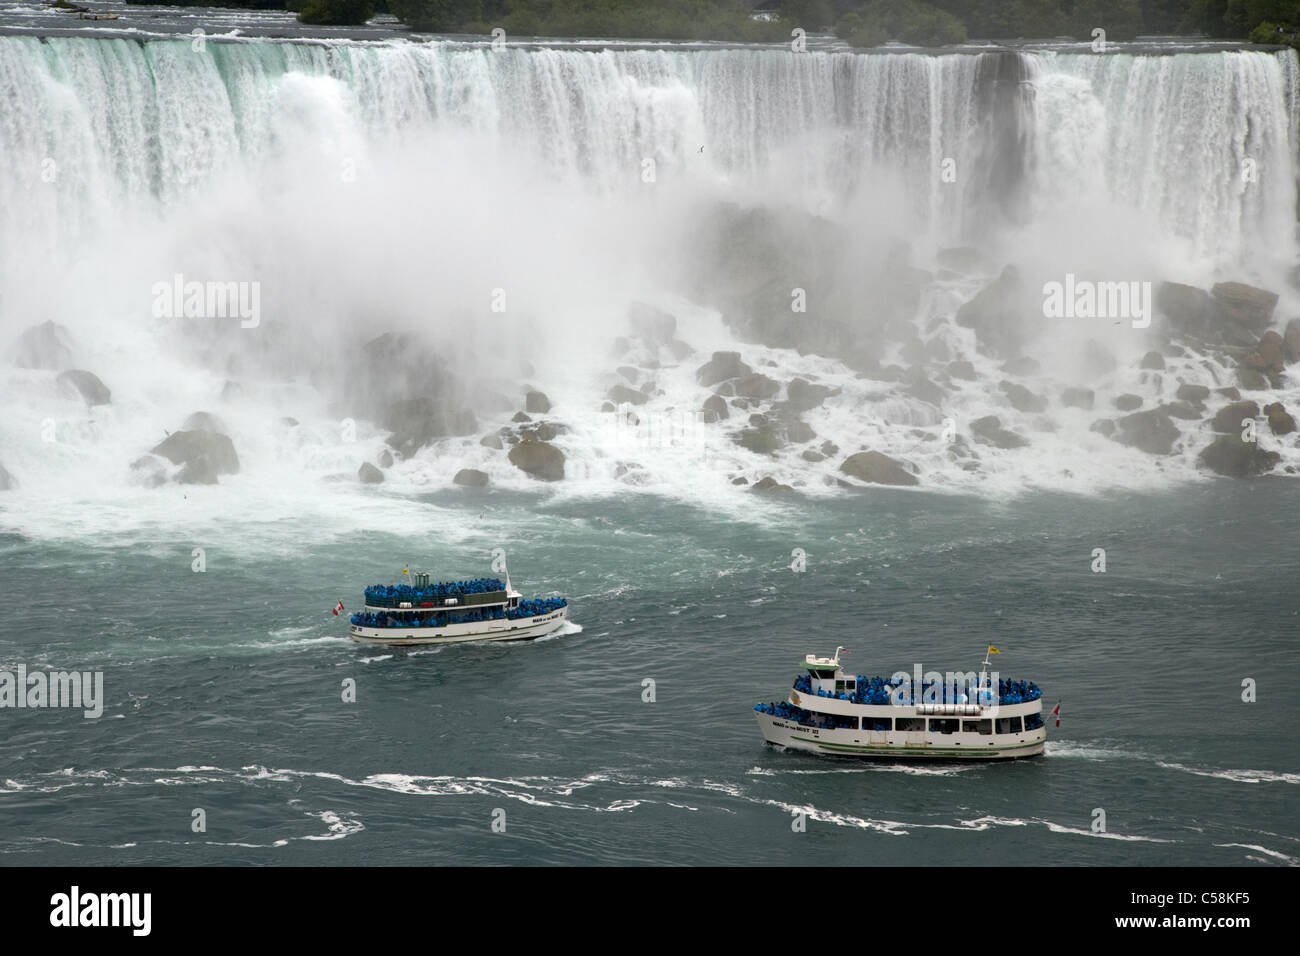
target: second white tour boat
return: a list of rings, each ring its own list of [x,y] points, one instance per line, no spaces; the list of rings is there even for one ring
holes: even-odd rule
[[[568,601],[561,597],[528,600],[511,585],[508,573],[506,579],[490,578],[434,583],[426,572],[411,576],[411,584],[367,587],[364,612],[351,615],[351,639],[361,643],[398,646],[433,645],[469,642],[530,640],[556,632],[567,620]]]
[[[765,741],[788,749],[841,756],[910,759],[998,760],[1043,754],[1046,735],[1040,689],[1032,682],[1001,679],[996,672],[921,673],[899,672],[887,679],[845,673],[840,664],[841,647],[828,659],[809,654],[803,662],[808,674],[797,676],[786,700],[754,707]]]

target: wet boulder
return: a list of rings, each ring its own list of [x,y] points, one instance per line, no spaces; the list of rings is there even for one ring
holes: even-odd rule
[[[802,378],[794,378],[787,386],[787,396],[786,407],[796,414],[821,406],[826,399],[838,393],[840,389],[835,389],[822,385],[810,383]]]
[[[78,393],[88,406],[93,406],[109,404],[111,399],[111,392],[98,377],[89,371],[78,369],[73,369],[60,372],[56,379],[59,383]]]
[[[1117,428],[1111,439],[1127,446],[1133,447],[1153,455],[1167,455],[1172,453],[1174,444],[1181,435],[1180,430],[1172,421],[1167,413],[1159,409],[1151,409],[1146,411],[1138,412],[1119,418],[1116,423]]]
[[[1090,427],[1090,431],[1097,433],[1109,438],[1113,438],[1116,433],[1116,426],[1114,421],[1110,419],[1101,419],[1094,422]]]
[[[1262,373],[1254,369],[1239,367],[1237,371],[1237,381],[1240,388],[1249,391],[1267,391],[1271,386],[1270,380]]]
[[[0,463],[0,491],[10,490],[17,487],[17,482],[8,470]]]
[[[489,477],[485,472],[475,469],[460,469],[453,478],[453,483],[460,486],[480,488],[486,487],[489,482]]]
[[[165,458],[173,464],[182,466],[173,479],[182,484],[216,484],[220,475],[238,473],[241,467],[232,442],[228,436],[209,430],[181,430],[173,433],[151,450],[151,454]]]
[[[13,359],[17,367],[60,371],[71,368],[73,360],[74,343],[70,332],[63,326],[52,321],[47,321],[23,331],[15,343]]]
[[[644,405],[648,400],[648,396],[642,391],[633,389],[621,384],[615,384],[607,394],[608,399],[617,404],[623,404]]]
[[[1212,427],[1215,432],[1228,434],[1240,433],[1246,426],[1242,423],[1246,420],[1253,420],[1259,417],[1261,413],[1259,405],[1251,400],[1232,403],[1223,407],[1216,412],[1212,421]]]
[[[1284,355],[1288,362],[1300,362],[1300,317],[1289,320],[1282,334]]]
[[[508,456],[511,463],[534,479],[549,482],[562,480],[565,476],[565,455],[560,449],[549,443],[526,437],[511,449]]]
[[[1244,441],[1237,433],[1219,436],[1199,454],[1199,462],[1219,475],[1236,478],[1249,478],[1264,474],[1273,469],[1280,461],[1279,453],[1261,449],[1256,441]]]
[[[496,434],[484,435],[480,440],[480,445],[498,450],[502,450],[504,446],[501,436]]]
[[[751,374],[754,370],[741,360],[738,352],[728,351],[713,352],[711,359],[697,370],[697,381],[704,386],[712,386],[728,380]]]
[[[1181,401],[1186,401],[1196,405],[1203,405],[1208,400],[1210,393],[1209,387],[1200,385],[1186,384],[1180,384],[1175,394],[1175,398]]]
[[[1157,351],[1151,350],[1144,355],[1139,364],[1139,367],[1144,370],[1150,370],[1163,371],[1167,367],[1163,356]]]
[[[1200,418],[1202,414],[1202,408],[1188,401],[1175,401],[1159,407],[1172,418],[1183,420],[1195,420]]]
[[[932,382],[921,367],[915,366],[908,369],[905,375],[905,390],[907,394],[931,405],[940,406],[944,403],[947,397],[947,392],[940,386]]]
[[[786,428],[786,434],[789,441],[794,443],[801,444],[809,442],[817,438],[816,433],[813,428],[804,421],[796,420],[789,422]]]
[[[1216,309],[1211,296],[1203,289],[1179,283],[1162,282],[1156,293],[1155,304],[1174,330],[1203,334],[1210,324]]]
[[[1123,411],[1133,411],[1141,407],[1143,403],[1143,399],[1139,396],[1131,393],[1126,393],[1115,398],[1113,403],[1116,409]]]
[[[1278,299],[1277,294],[1239,282],[1220,282],[1211,287],[1210,294],[1220,311],[1226,318],[1258,333],[1269,327]]]
[[[1240,357],[1239,362],[1243,367],[1255,370],[1266,375],[1276,375],[1284,371],[1286,362],[1283,349],[1284,341],[1281,335],[1275,331],[1269,329],[1259,340],[1254,349]]]
[[[1001,427],[1001,423],[997,416],[985,416],[971,422],[969,427],[972,434],[977,442],[1006,450],[1015,449],[1029,445],[1028,440]]]
[[[959,360],[948,363],[947,369],[949,376],[954,379],[968,381],[975,381],[977,377],[973,364],[969,361],[965,360]]]
[[[149,488],[159,487],[167,482],[171,469],[168,460],[154,454],[144,454],[130,464],[130,478],[133,483]]]
[[[704,403],[702,409],[704,423],[712,423],[729,418],[729,409],[726,401],[721,395],[711,395]]]
[[[380,424],[389,432],[386,442],[402,459],[410,458],[420,450],[433,442],[446,437],[470,435],[478,429],[477,419],[471,410],[442,405],[427,397],[399,401],[390,405]]]
[[[785,445],[776,423],[764,422],[756,427],[746,428],[733,436],[733,440],[742,447],[757,454],[773,455]]]
[[[228,429],[223,420],[217,416],[205,411],[197,411],[188,415],[182,423],[181,430],[203,431],[223,435],[228,434]]]
[[[526,393],[525,400],[525,411],[534,414],[545,414],[550,411],[552,406],[549,399],[544,392],[535,390],[531,390]]]
[[[527,429],[521,429],[521,435],[531,435],[540,441],[551,441],[563,432],[567,430],[566,426],[558,423],[548,421],[539,423],[535,426]]]
[[[876,451],[866,451],[853,454],[840,464],[840,472],[864,482],[878,484],[902,486],[914,486],[919,484],[918,478],[906,469],[903,464],[887,455]]]
[[[1281,402],[1275,402],[1265,406],[1262,411],[1267,418],[1272,433],[1276,435],[1284,435],[1296,432],[1297,426],[1294,417],[1286,411]]]
[[[1047,400],[1036,395],[1022,385],[1005,380],[999,383],[999,388],[1005,393],[1010,404],[1019,411],[1030,413],[1040,413],[1045,411],[1047,407]]]
[[[795,490],[789,485],[777,482],[772,476],[766,476],[751,486],[750,491],[758,493],[791,493]]]
[[[758,399],[769,399],[776,395],[780,388],[780,384],[769,376],[755,372],[740,377],[733,383],[736,395],[742,397]]]
[[[391,468],[394,463],[394,459],[391,453],[386,449],[379,455],[379,466],[382,468]]]
[[[358,478],[361,483],[366,484],[378,484],[384,481],[385,477],[381,470],[369,462],[365,462],[360,467],[358,471]]]

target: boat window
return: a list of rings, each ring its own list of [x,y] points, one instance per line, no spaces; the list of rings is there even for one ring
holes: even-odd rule
[[[997,734],[1014,733],[1019,733],[1022,729],[1022,722],[1020,716],[1006,718],[999,718],[997,721]]]
[[[897,731],[904,732],[921,732],[925,730],[925,718],[896,718],[895,725]]]
[[[863,718],[863,729],[868,729],[874,731],[890,731],[892,728],[892,718]]]
[[[982,720],[968,720],[963,722],[963,732],[977,732],[982,735],[990,735],[992,732],[992,720],[988,719]]]
[[[960,721],[956,719],[943,718],[945,719],[930,719],[930,728],[931,732],[946,734],[956,733],[959,727]]]

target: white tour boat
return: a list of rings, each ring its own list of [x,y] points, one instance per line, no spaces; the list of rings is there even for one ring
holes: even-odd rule
[[[756,716],[766,742],[790,749],[843,756],[900,759],[1008,759],[1043,754],[1046,735],[1040,689],[1032,682],[1000,679],[997,672],[922,673],[918,666],[911,675],[900,671],[888,679],[844,673],[840,665],[841,647],[831,659],[807,655],[803,665],[809,672],[796,678],[786,701],[755,706]]]
[[[376,585],[365,589],[365,611],[351,616],[351,638],[361,643],[387,645],[429,645],[481,641],[510,641],[529,640],[551,634],[563,625],[567,617],[567,601],[560,597],[527,600],[511,585],[508,573],[504,582],[494,577],[434,584],[427,573],[413,575],[403,569],[413,582],[406,585]]]

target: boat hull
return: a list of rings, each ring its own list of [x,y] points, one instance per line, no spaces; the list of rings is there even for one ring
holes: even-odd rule
[[[350,625],[350,636],[353,641],[364,644],[391,646],[418,646],[481,642],[498,642],[532,640],[551,634],[562,626],[567,618],[567,606],[544,615],[528,618],[450,624],[436,628],[378,628]]]
[[[818,728],[806,726],[768,714],[755,713],[766,742],[788,749],[835,756],[899,760],[1003,760],[1042,755],[1047,734],[1045,728],[1003,735],[981,735],[972,733],[938,734],[927,732],[875,732],[867,730]]]

